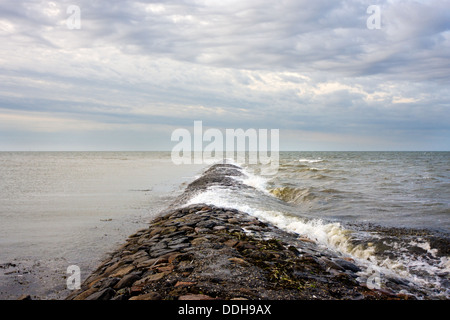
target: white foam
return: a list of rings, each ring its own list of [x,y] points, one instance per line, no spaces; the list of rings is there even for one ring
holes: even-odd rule
[[[239,177],[232,177],[238,180],[242,182],[242,183],[254,188],[259,191],[267,195],[273,195],[268,191],[267,187],[268,179],[261,176],[255,175],[251,173],[243,168],[240,168],[241,172],[243,173],[245,178]]]
[[[263,221],[273,224],[283,230],[296,233],[303,237],[307,237],[322,246],[340,253],[345,256],[353,258],[357,264],[366,268],[358,274],[362,277],[370,277],[373,270],[386,277],[402,278],[407,280],[419,287],[435,288],[442,292],[443,288],[438,278],[433,279],[433,275],[445,272],[450,272],[450,262],[447,257],[436,259],[437,250],[431,248],[429,243],[419,238],[409,245],[415,245],[427,251],[437,261],[430,261],[420,257],[412,257],[403,246],[395,242],[390,244],[397,254],[395,259],[381,258],[375,254],[375,247],[369,243],[358,245],[352,243],[353,231],[347,230],[338,222],[326,222],[320,219],[305,219],[301,217],[291,215],[275,210],[264,208],[264,203],[248,201],[232,190],[219,187],[211,187],[192,198],[187,205],[202,203],[227,208],[233,208],[256,217]],[[240,167],[245,177],[231,177],[247,185],[251,186],[267,195],[274,196],[267,189],[268,179],[255,175]],[[416,272],[430,275],[431,277],[416,276]]]
[[[244,184],[254,188],[261,192],[262,192],[267,195],[274,196],[268,191],[267,187],[268,179],[262,176],[256,175],[247,170],[240,165],[233,159],[226,159],[226,163],[231,164],[237,166],[242,173],[244,177],[238,177],[234,176],[230,177]]]
[[[374,270],[384,277],[402,278],[407,280],[419,287],[442,288],[440,280],[416,275],[414,271],[424,272],[430,275],[450,271],[450,261],[445,257],[440,259],[440,263],[436,264],[419,257],[414,259],[404,250],[399,250],[403,254],[393,259],[381,259],[375,255],[375,247],[370,244],[356,246],[351,242],[353,231],[347,230],[338,222],[329,223],[319,219],[308,220],[303,218],[285,214],[274,210],[266,210],[252,206],[241,200],[230,190],[218,187],[212,187],[199,194],[189,201],[188,205],[202,203],[227,208],[233,208],[247,213],[265,222],[271,223],[283,230],[296,233],[300,236],[314,240],[317,244],[340,253],[345,256],[353,258],[357,264],[366,269],[358,273],[362,277],[369,277]],[[431,249],[426,241],[417,244],[432,254],[435,254],[435,249]]]
[[[421,238],[418,238],[417,241],[412,241],[411,240],[410,245],[419,247],[431,254],[435,258],[438,250],[436,249],[432,249],[430,243],[426,241],[423,241]],[[418,241],[422,241],[424,242],[416,242]]]
[[[319,219],[306,220],[299,217],[288,215],[278,211],[270,210],[264,210],[252,207],[245,203],[235,198],[235,194],[233,194],[228,190],[216,187],[211,187],[204,192],[200,193],[189,201],[187,205],[203,203],[220,207],[233,208],[245,212],[262,220],[270,223],[286,231],[294,232],[302,236],[307,237],[328,248],[332,248],[342,252],[348,251],[350,247],[348,233],[350,232],[344,229],[339,223],[326,223]],[[371,253],[363,253],[363,248],[353,248],[352,254],[360,253],[365,257]]]
[[[322,162],[324,160],[322,159],[308,159],[302,158],[297,161],[301,162],[314,163]]]

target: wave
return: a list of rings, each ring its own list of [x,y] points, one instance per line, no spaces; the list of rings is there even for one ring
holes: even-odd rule
[[[280,165],[280,170],[281,170],[298,173],[307,172],[328,172],[331,171],[327,168],[322,168],[310,167],[301,165],[297,166],[286,166],[282,165],[281,167]]]
[[[185,205],[204,204],[227,208],[232,208],[247,213],[284,230],[312,240],[325,249],[330,250],[355,261],[363,270],[358,274],[361,282],[367,281],[372,277],[374,272],[382,279],[389,279],[395,282],[409,284],[403,288],[413,287],[419,290],[426,290],[440,297],[449,297],[450,293],[444,279],[450,274],[450,263],[448,257],[442,254],[438,255],[436,249],[432,247],[431,243],[425,240],[415,243],[402,241],[405,237],[397,236],[393,237],[363,229],[352,229],[337,222],[332,222],[304,216],[295,213],[287,205],[276,201],[300,203],[307,201],[314,201],[318,196],[340,194],[339,190],[330,188],[321,190],[309,188],[281,187],[267,190],[268,180],[250,173],[240,166],[234,165],[219,166],[207,169],[200,179],[200,182],[192,183],[197,186]],[[428,254],[426,256],[417,253],[419,249]]]
[[[299,204],[312,201],[317,199],[335,197],[340,196],[343,192],[336,189],[328,188],[324,189],[314,188],[315,187],[300,188],[286,186],[282,187],[274,188],[269,190],[270,193],[279,199],[289,203]]]
[[[322,162],[325,160],[318,158],[320,159],[308,159],[302,158],[298,160],[299,162],[314,163]]]
[[[300,188],[284,187],[280,187],[282,188],[277,188],[269,190],[269,192],[281,200],[286,202],[298,204],[307,201],[311,201],[317,198],[317,195],[313,192],[311,188]]]

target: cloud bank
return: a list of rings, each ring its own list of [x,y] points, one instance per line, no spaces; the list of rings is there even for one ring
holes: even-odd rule
[[[144,150],[171,149],[170,132],[179,127],[192,128],[194,120],[202,120],[205,126],[220,128],[280,128],[280,147],[285,150],[448,150],[450,145],[449,123],[450,91],[450,1],[175,1],[4,1],[0,4],[0,150]],[[377,5],[380,10],[380,29],[367,29],[367,7]],[[69,29],[67,23],[73,14],[67,10],[72,4],[80,8],[80,29]]]

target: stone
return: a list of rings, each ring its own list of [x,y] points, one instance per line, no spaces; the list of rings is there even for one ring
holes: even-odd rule
[[[227,241],[223,243],[226,245],[230,247],[234,247],[235,245],[239,243],[239,241],[233,239],[229,239],[231,240],[227,240]]]
[[[149,268],[157,264],[157,263],[161,261],[161,259],[159,258],[150,258],[152,259],[148,259],[139,263],[137,266],[138,269]]]
[[[112,277],[122,277],[127,274],[131,272],[135,267],[133,265],[129,265],[127,266],[122,268],[118,270],[113,274],[112,273]]]
[[[73,300],[84,300],[89,296],[98,291],[98,288],[97,288],[91,287],[93,288],[89,288],[89,289],[82,292],[76,296],[75,296]]]
[[[177,229],[177,227],[173,226],[169,226],[171,227],[166,227],[161,230],[160,233],[161,235],[165,235],[175,232]]]
[[[181,227],[180,226],[179,231],[187,232],[191,232],[195,229],[194,228],[188,225],[185,225]]]
[[[201,233],[206,233],[210,232],[210,229],[207,228],[195,227],[194,231],[198,234]]]
[[[236,246],[235,244],[235,248],[238,250],[250,249],[254,250],[257,249],[255,246],[245,241],[240,241]]]
[[[148,257],[148,253],[143,250],[138,250],[137,252],[130,256],[130,258],[134,261],[140,258],[144,257]]]
[[[119,261],[109,266],[104,270],[103,275],[107,276],[108,275],[115,270],[124,264],[124,262],[123,261]]]
[[[157,267],[157,270],[160,272],[165,273],[169,273],[173,271],[174,267],[173,265],[169,265],[165,266]]]
[[[299,237],[298,240],[305,242],[315,243],[315,241],[305,237]]]
[[[201,294],[191,294],[187,295],[183,295],[178,298],[178,300],[215,300],[215,299],[207,295]]]
[[[191,286],[196,284],[196,282],[182,281],[178,281],[175,285],[174,287],[184,287]]]
[[[171,254],[168,258],[168,261],[171,265],[175,260],[176,258],[181,256],[184,254],[180,253],[176,252],[178,253]]]
[[[133,273],[125,276],[116,284],[114,285],[114,289],[118,290],[131,285],[133,283],[140,278],[137,274]]]
[[[154,257],[159,257],[163,256],[176,252],[177,250],[171,248],[167,248],[169,249],[166,249],[155,251],[150,252],[151,256]]]
[[[191,241],[191,244],[196,246],[197,245],[201,244],[202,243],[208,242],[209,240],[207,238],[203,237],[199,237],[194,239]]]
[[[154,251],[162,250],[167,248],[167,243],[162,241],[152,246],[151,250]]]
[[[185,236],[181,237],[180,237],[176,239],[174,239],[168,243],[168,245],[169,247],[183,243],[188,241],[189,240],[188,237],[183,237]]]
[[[211,220],[207,221],[202,221],[198,223],[197,222],[197,227],[200,228],[205,228],[209,229],[213,228],[216,224],[214,221],[210,221]]]
[[[174,245],[170,245],[169,248],[177,251],[190,247],[190,244],[188,243],[181,243]]]
[[[115,295],[115,291],[114,290],[110,288],[106,288],[106,289],[97,292],[87,297],[85,300],[109,300]]]
[[[163,278],[166,274],[167,273],[162,272],[160,273],[158,273],[150,275],[144,278],[133,283],[133,285],[140,286],[140,285],[144,285],[149,282],[157,281]]]
[[[233,257],[228,259],[231,262],[233,262],[243,266],[248,266],[249,264],[248,262],[241,258],[235,257]]]
[[[112,287],[117,284],[120,280],[120,278],[114,277],[113,278],[109,277],[110,278],[103,278],[102,280],[95,283],[94,287],[99,288],[103,288]]]
[[[131,295],[135,295],[140,293],[144,290],[145,286],[146,285],[140,284],[142,285],[132,285],[130,288],[130,293]]]
[[[162,299],[160,295],[156,292],[151,292],[149,293],[148,293],[136,296],[131,297],[129,300],[160,300]]]
[[[345,260],[343,259],[334,259],[333,262],[337,264],[341,267],[345,269],[349,270],[356,273],[357,272],[361,271],[361,269],[353,263]]]
[[[98,276],[98,274],[96,277],[88,278],[86,282],[88,282],[88,286],[89,288],[92,287],[96,286],[96,287],[98,286],[98,282],[102,282],[100,281],[104,280],[104,276],[102,275]]]
[[[141,236],[143,234],[149,230],[147,229],[140,229],[142,230],[138,230],[135,234],[130,235],[129,238],[133,238]]]

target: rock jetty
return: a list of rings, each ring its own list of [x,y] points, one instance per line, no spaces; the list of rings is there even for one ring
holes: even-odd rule
[[[126,242],[114,252],[84,281],[80,288],[69,295],[67,300],[264,300],[347,299],[404,299],[408,297],[380,290],[372,290],[358,282],[356,274],[360,269],[349,259],[343,259],[332,252],[320,247],[310,239],[300,238],[295,234],[288,233],[237,210],[199,204],[171,210],[152,221],[148,228],[138,231],[129,237]],[[199,188],[199,181],[193,185]]]

